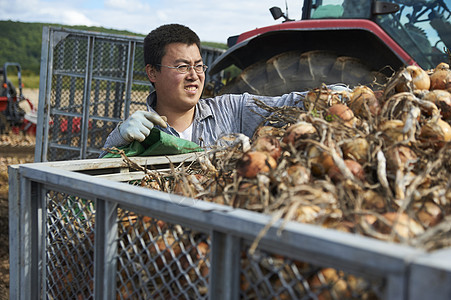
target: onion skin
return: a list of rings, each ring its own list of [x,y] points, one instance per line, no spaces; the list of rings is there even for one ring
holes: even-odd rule
[[[300,164],[294,164],[287,168],[287,176],[288,176],[287,180],[289,180],[295,185],[305,184],[309,182],[311,177],[309,169],[306,168]]]
[[[387,168],[391,170],[396,170],[400,169],[403,170],[407,167],[411,167],[412,165],[416,163],[418,157],[415,152],[406,146],[400,145],[395,147],[388,149],[385,154],[387,162]]]
[[[421,223],[422,224],[427,228],[437,225],[443,218],[443,214],[441,209],[439,205],[438,205],[432,201],[428,201],[426,202],[421,204],[416,214]]]
[[[434,71],[430,76],[431,85],[429,89],[434,90],[438,89],[441,90],[446,90],[451,91],[451,72],[450,68],[448,64],[442,62],[442,63],[438,64]]]
[[[440,108],[440,113],[443,119],[447,120],[451,119],[451,93],[445,90],[436,89],[428,92],[423,95],[423,99],[426,100],[433,102],[437,107],[439,110]]]
[[[321,152],[318,156],[316,156],[311,159],[312,165],[312,170],[311,168],[312,173],[316,176],[322,176],[325,174],[327,174],[331,167],[335,165],[333,159],[331,155],[325,152]]]
[[[381,123],[378,128],[378,130],[383,132],[384,134],[384,138],[388,139],[391,142],[398,142],[402,141],[406,138],[402,131],[404,127],[404,122],[400,120],[388,120],[381,122]]]
[[[367,117],[367,111],[365,107],[365,103],[368,108],[372,116],[376,116],[380,113],[381,109],[379,102],[375,94],[369,87],[365,86],[359,86],[355,88],[352,93],[349,106],[355,115],[363,117]]]
[[[295,145],[297,140],[302,139],[310,138],[312,135],[317,134],[317,132],[314,126],[310,123],[302,121],[299,122],[294,124],[288,127],[282,140],[282,142],[286,143],[287,144]]]
[[[262,136],[257,138],[254,142],[253,146],[254,150],[264,152],[268,152],[276,161],[280,158],[282,151],[281,147],[280,142],[276,137],[272,136]]]
[[[351,172],[355,177],[361,181],[365,181],[365,175],[363,167],[357,162],[353,160],[347,159],[345,159],[344,162],[346,166]],[[336,165],[334,165],[328,170],[328,175],[334,183],[344,180],[344,177],[339,169]]]
[[[345,143],[341,146],[343,153],[344,158],[349,159],[353,159],[362,164],[362,163],[366,162],[368,157],[369,145],[368,141],[364,138],[358,138],[351,141]]]
[[[420,67],[415,65],[411,65],[407,67],[402,71],[411,76],[412,80],[413,90],[429,90],[431,85],[431,81],[429,76],[427,72]],[[403,82],[399,84],[395,88],[397,92],[408,92],[410,91],[408,86],[407,86],[405,82]]]
[[[245,153],[244,153],[243,157],[237,162],[237,171],[238,175],[247,178],[254,178],[260,173],[264,172],[268,172],[272,169],[274,169],[277,165],[276,161],[269,153],[260,151],[250,151]]]
[[[338,93],[333,92],[329,89],[321,88],[315,88],[315,89],[308,91],[306,95],[305,107],[310,110],[310,106],[313,106],[318,109],[321,110],[332,105],[340,102],[342,95]]]
[[[387,212],[382,215],[388,223],[387,224],[379,220],[374,223],[375,229],[384,234],[390,234],[394,230],[401,239],[408,239],[416,236],[424,232],[424,228],[417,222],[404,213],[399,214],[395,212]]]
[[[441,119],[432,119],[422,126],[420,133],[420,139],[425,142],[433,142],[437,149],[443,147],[444,143],[451,141],[451,126],[446,122]]]
[[[347,106],[343,104],[335,104],[328,108],[328,109],[325,116],[325,119],[329,121],[335,121],[340,120],[346,125],[352,127],[354,123],[354,114],[352,110]]]
[[[262,126],[258,128],[257,129],[254,134],[254,139],[264,136],[266,136],[283,137],[285,133],[285,129],[272,126]]]

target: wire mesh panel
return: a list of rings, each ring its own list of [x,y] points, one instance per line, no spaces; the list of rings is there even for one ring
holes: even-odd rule
[[[40,90],[38,110],[37,142],[35,156],[35,161],[49,161],[94,158],[98,156],[108,135],[119,122],[137,110],[146,110],[145,100],[152,89],[146,75],[143,54],[143,38],[48,27],[44,27],[43,32],[41,58]],[[207,65],[221,54],[223,50],[202,46],[201,53]],[[206,73],[206,82],[213,79]]]
[[[208,288],[209,256],[209,238],[207,234],[195,232],[187,228],[183,228],[179,225],[121,210],[118,217],[119,233],[117,283],[117,299],[206,299]]]
[[[53,191],[47,192],[46,244],[45,251],[46,259],[45,272],[46,276],[45,281],[45,289],[47,294],[50,299],[87,299],[93,296],[94,266],[94,223],[95,218],[94,203],[88,200]]]
[[[280,222],[267,227],[271,220],[270,216],[217,204],[161,192],[134,185],[138,179],[133,171],[127,176],[126,163],[119,159],[92,160],[30,164],[11,168],[10,212],[20,211],[19,218],[11,218],[10,230],[18,235],[17,251],[11,251],[12,294],[23,300],[36,293],[36,298],[61,299],[296,299],[421,299],[413,296],[427,294],[436,299],[446,299],[451,281],[450,249],[445,249],[438,255],[410,247],[385,242],[357,235],[295,222],[284,223],[282,231]],[[177,161],[177,157],[135,158],[142,165],[162,164]],[[259,235],[265,227],[266,234]],[[111,181],[114,178],[124,182]]]
[[[241,286],[240,295],[242,299],[360,299],[384,299],[382,293],[385,289],[383,279],[371,281],[362,277],[355,276],[334,268],[321,266],[297,260],[294,260],[282,255],[272,254],[265,251],[258,251],[250,255],[247,247],[243,252],[243,256],[241,262]]]

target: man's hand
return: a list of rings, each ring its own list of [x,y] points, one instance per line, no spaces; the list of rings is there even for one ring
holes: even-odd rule
[[[126,120],[119,126],[119,131],[121,135],[126,141],[131,142],[134,140],[137,140],[141,142],[149,135],[152,128],[156,125],[166,128],[167,126],[166,122],[157,114],[153,112],[143,111],[136,111]]]

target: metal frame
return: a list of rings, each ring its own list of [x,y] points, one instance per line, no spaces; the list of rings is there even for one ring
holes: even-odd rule
[[[115,258],[117,230],[115,222],[118,207],[192,228],[209,234],[211,238],[209,294],[209,299],[237,299],[239,294],[239,250],[243,244],[250,244],[271,219],[271,216],[142,188],[119,182],[139,178],[137,173],[128,173],[128,168],[121,159],[97,159],[91,160],[69,161],[15,165],[9,167],[9,191],[11,263],[10,299],[46,298],[42,288],[45,241],[42,236],[45,229],[46,190],[51,189],[94,200],[96,205],[95,247],[94,299],[114,299]],[[289,221],[282,231],[278,232],[281,222],[276,222],[259,243],[258,249],[307,262],[338,269],[367,278],[384,279],[383,299],[448,299],[451,293],[451,249],[444,249],[435,253],[426,253],[418,249],[397,244],[392,244],[365,237]],[[197,153],[170,157],[150,157],[132,158],[140,165],[159,165],[171,162],[181,162],[194,159]]]

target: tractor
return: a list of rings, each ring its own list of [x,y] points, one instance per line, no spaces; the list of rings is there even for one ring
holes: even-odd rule
[[[226,83],[219,93],[238,93],[247,92],[259,95],[280,95],[287,92],[305,90],[319,87],[323,84],[342,83],[352,86],[361,85],[372,86],[385,83],[397,70],[408,65],[416,65],[426,69],[434,68],[439,62],[448,62],[447,52],[451,46],[451,15],[449,0],[395,0],[388,2],[369,0],[304,0],[301,20],[293,20],[288,17],[288,7],[284,13],[279,7],[269,8],[274,20],[282,18],[282,23],[252,30],[228,38],[228,50],[214,61],[209,74],[228,73],[230,69],[237,70],[239,75]]]
[[[29,132],[34,132],[36,123],[36,118],[32,112],[33,110],[33,105],[30,100],[25,98],[22,92],[23,85],[22,83],[21,68],[20,64],[11,62],[6,62],[0,70],[0,78],[1,82],[0,91],[0,134],[8,133],[12,129],[16,134],[20,131]],[[7,76],[10,69],[15,69],[18,81],[18,88],[19,92],[17,92],[16,88]]]

